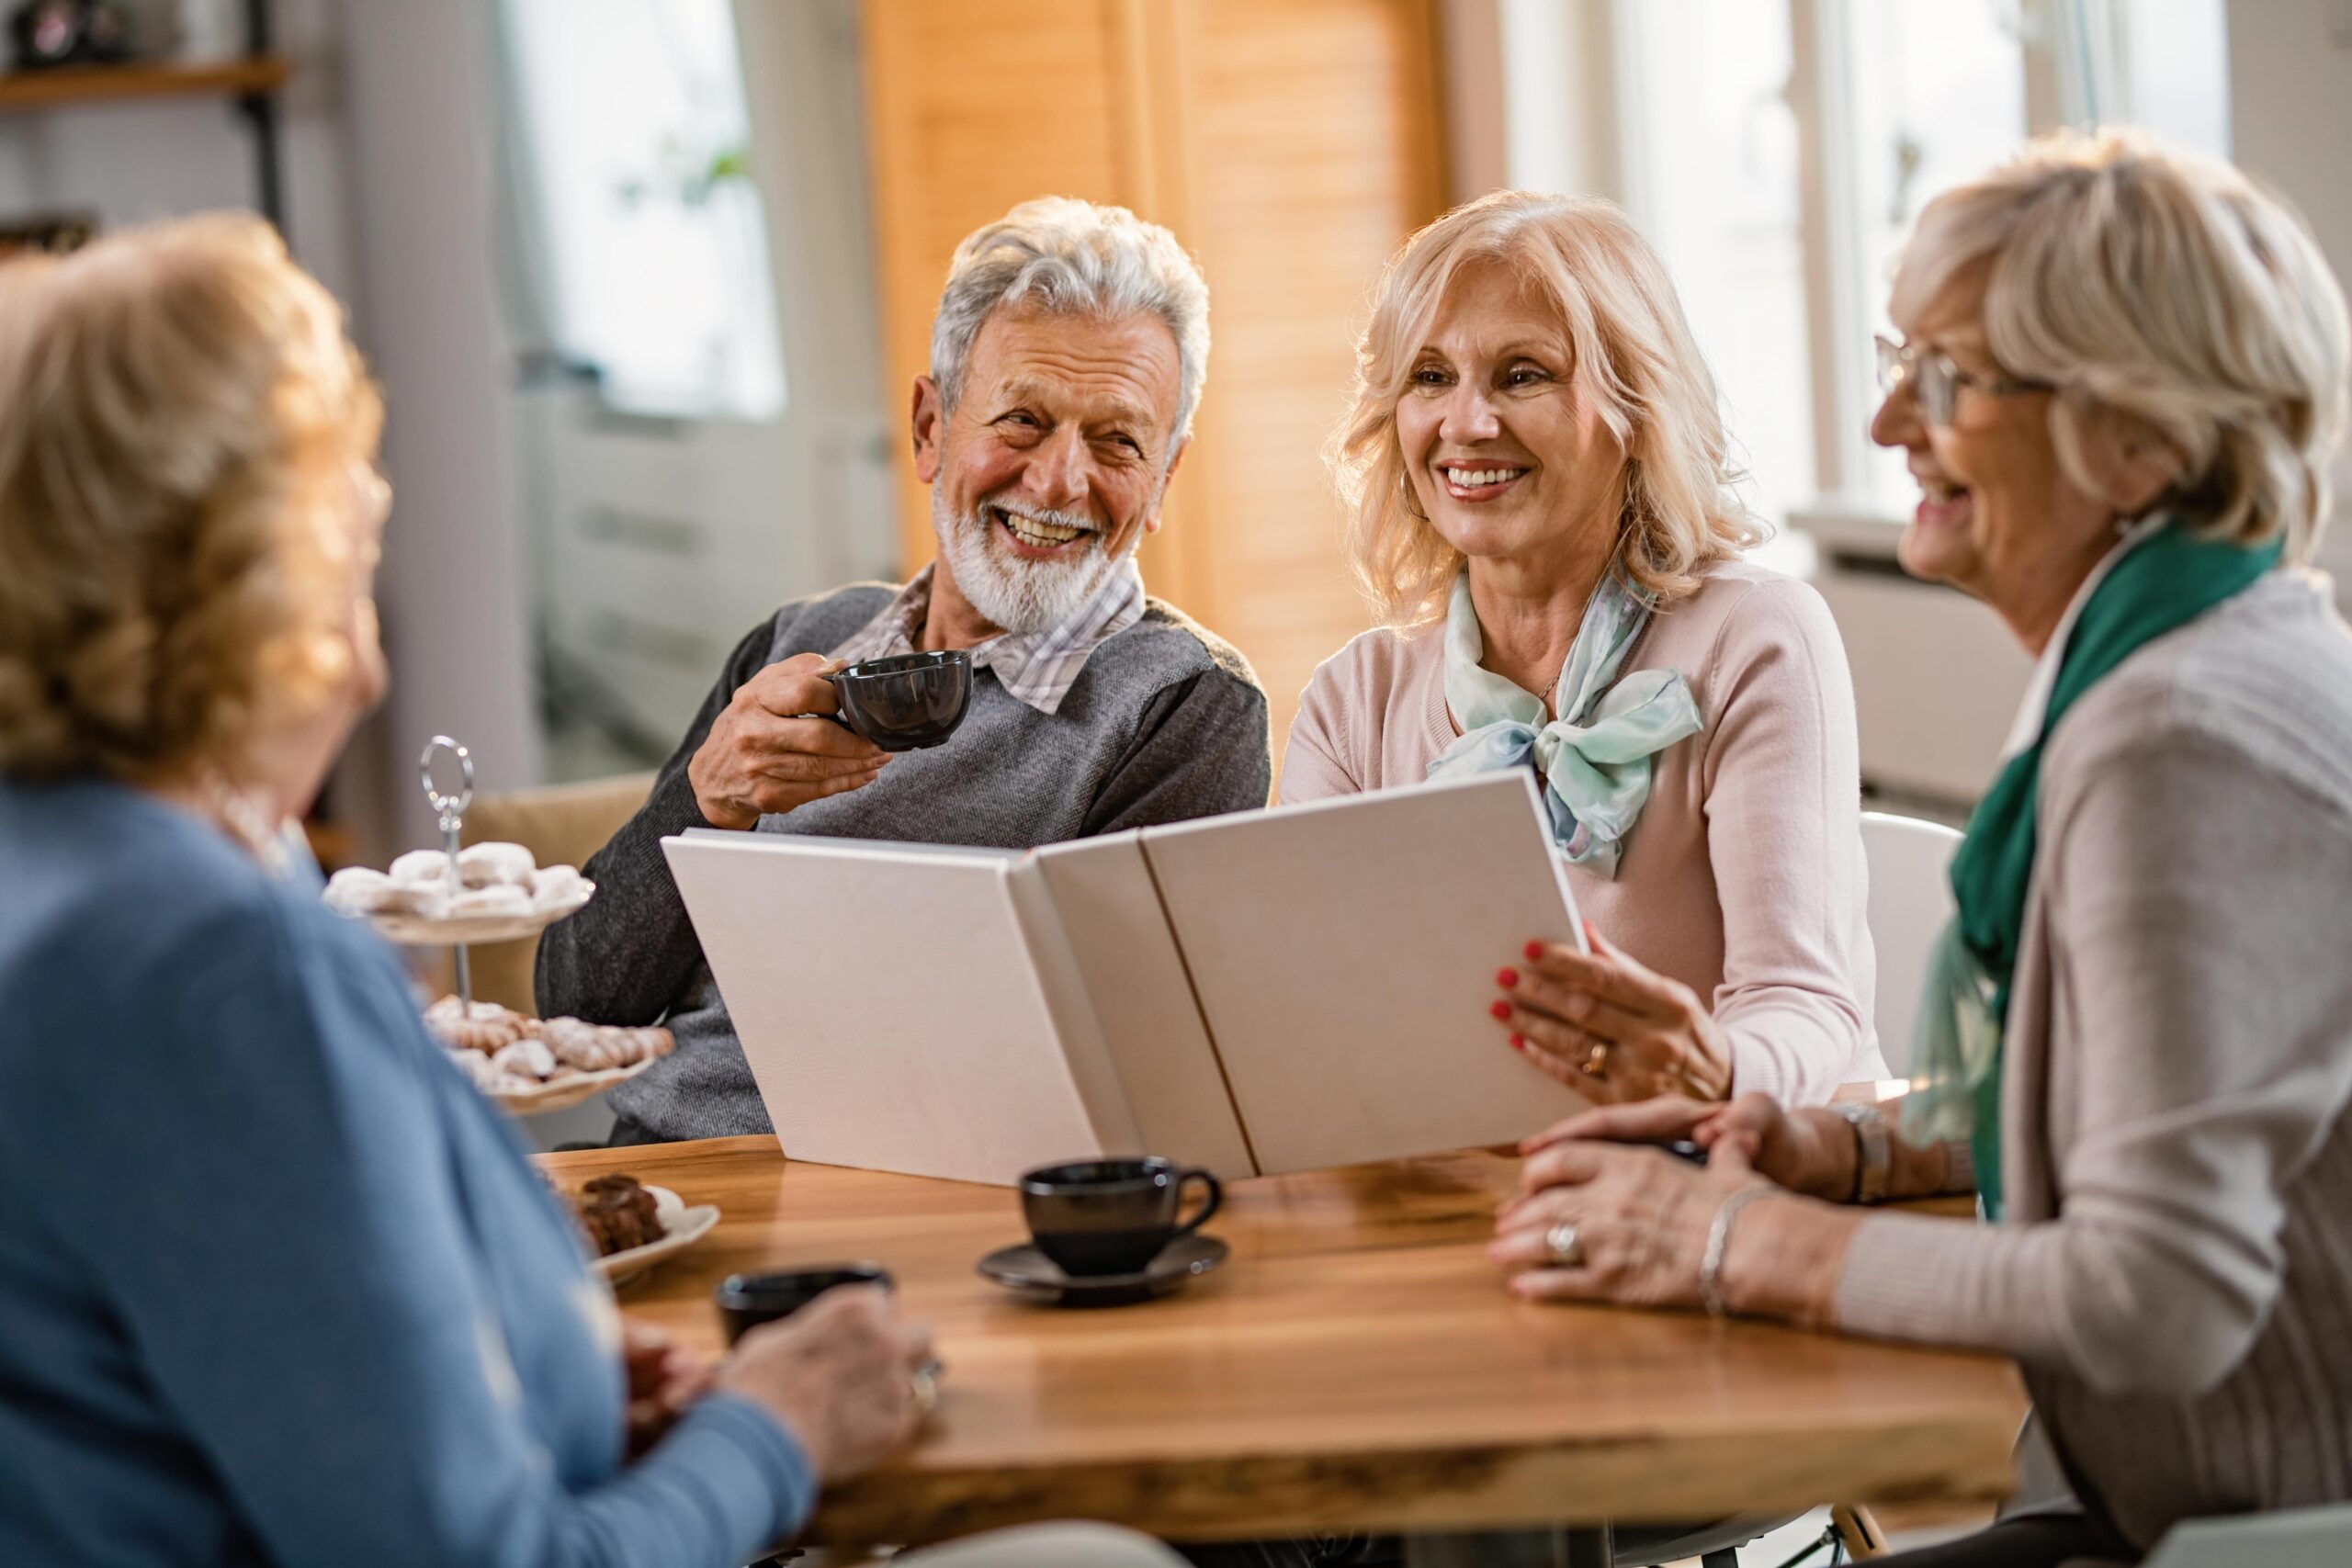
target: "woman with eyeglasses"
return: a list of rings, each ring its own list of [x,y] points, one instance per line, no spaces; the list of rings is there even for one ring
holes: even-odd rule
[[[2352,990],[2342,915],[2352,880],[2352,642],[2325,579],[2302,570],[2329,512],[2328,465],[2346,421],[2345,298],[2298,217],[2228,166],[2117,135],[2054,138],[1927,208],[1897,268],[1891,312],[1907,339],[1881,355],[1889,388],[1872,434],[1905,453],[1924,495],[1901,545],[1906,569],[1984,599],[2039,663],[2007,753],[1952,867],[1960,915],[1941,944],[1919,1016],[1920,1083],[1893,1129],[1747,1098],[1726,1108],[1670,1100],[1589,1112],[1539,1139],[1491,1250],[1523,1294],[1693,1305],[1859,1334],[2000,1350],[2018,1357],[2081,1512],[2015,1518],[1917,1562],[2022,1564],[2140,1557],[2179,1519],[2352,1498]],[[1973,1190],[1995,1224],[1974,1225],[1846,1205]],[[1629,1145],[1686,1136],[1713,1150],[1703,1170]]]

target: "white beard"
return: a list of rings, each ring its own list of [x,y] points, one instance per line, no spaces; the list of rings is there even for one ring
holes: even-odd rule
[[[1114,557],[1106,550],[1101,532],[1089,532],[1074,554],[1066,559],[1031,560],[1012,555],[997,536],[997,526],[983,513],[958,518],[936,488],[932,502],[933,518],[942,555],[963,597],[987,620],[1009,633],[1036,633],[1067,622],[1127,560],[1133,550]],[[1087,527],[1085,521],[1039,511],[1037,518],[1067,526]]]

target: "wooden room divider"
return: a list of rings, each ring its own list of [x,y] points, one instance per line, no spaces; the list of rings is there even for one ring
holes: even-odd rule
[[[1054,193],[1118,203],[1170,228],[1201,262],[1210,283],[1214,343],[1194,445],[1170,491],[1165,529],[1143,547],[1147,585],[1240,647],[1268,689],[1277,750],[1312,669],[1369,622],[1340,560],[1338,515],[1320,447],[1346,407],[1354,339],[1377,268],[1408,232],[1442,210],[1445,166],[1436,0],[865,0],[863,21],[889,397],[901,422],[911,378],[927,367],[929,325],[952,249],[963,234],[1027,197]],[[933,553],[927,491],[914,479],[903,434],[896,433],[903,565],[910,571]]]

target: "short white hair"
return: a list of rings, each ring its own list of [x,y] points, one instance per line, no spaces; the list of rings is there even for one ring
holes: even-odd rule
[[[1180,394],[1170,448],[1188,436],[1204,379],[1210,342],[1207,286],[1197,265],[1167,228],[1140,220],[1128,209],[1049,196],[1023,202],[964,239],[955,254],[933,321],[930,372],[949,411],[960,402],[968,355],[984,322],[1000,307],[1017,300],[1054,313],[1082,313],[1111,320],[1148,312],[1167,325],[1179,353]]]
[[[2248,545],[2282,537],[2290,561],[2307,558],[2327,520],[2329,461],[2346,423],[2346,363],[2352,363],[2345,296],[2297,212],[2227,164],[2167,147],[2143,133],[2111,131],[2094,136],[2064,131],[2036,140],[2011,162],[1929,202],[1896,265],[1890,312],[1906,331],[1961,271],[1988,262],[1982,318],[1988,349],[2006,372],[2056,386],[2050,425],[2056,452],[2071,479],[2096,494],[2093,440],[2153,436],[2180,457],[2164,502],[2216,536]]]

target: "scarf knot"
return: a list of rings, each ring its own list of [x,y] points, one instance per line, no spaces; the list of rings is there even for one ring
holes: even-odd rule
[[[1559,718],[1547,720],[1544,701],[1482,666],[1484,648],[1465,573],[1454,582],[1444,636],[1444,679],[1447,702],[1464,733],[1427,767],[1431,780],[1532,765],[1544,777],[1544,795],[1555,842],[1567,860],[1614,878],[1623,843],[1649,796],[1656,754],[1702,728],[1696,705],[1679,671],[1649,669],[1619,676],[1619,668],[1652,613],[1652,605],[1613,569],[1594,591],[1556,685]]]

